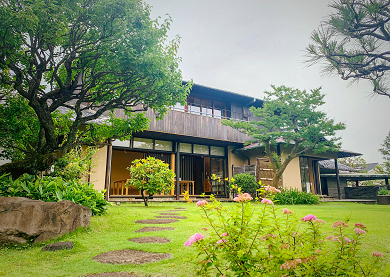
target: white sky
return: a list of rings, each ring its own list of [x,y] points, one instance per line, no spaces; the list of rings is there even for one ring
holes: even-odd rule
[[[321,109],[337,121],[346,123],[347,129],[338,133],[342,140],[342,148],[361,153],[367,162],[382,162],[382,158],[378,150],[390,129],[390,98],[383,96],[371,97],[371,86],[364,81],[352,86],[338,76],[330,77],[322,77],[320,65],[306,67],[304,50],[310,42],[310,34],[332,10],[327,5],[333,1],[323,0],[144,0],[152,6],[151,18],[164,17],[167,12],[173,20],[169,34],[172,38],[177,34],[182,37],[178,54],[183,60],[180,66],[184,80],[192,80],[198,84],[256,97],[263,99],[263,91],[271,89],[270,84],[278,86],[283,85],[294,87],[303,90],[322,86],[326,104]]]

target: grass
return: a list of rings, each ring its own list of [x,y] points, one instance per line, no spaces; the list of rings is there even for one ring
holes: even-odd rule
[[[4,248],[0,249],[0,276],[47,276],[82,276],[93,273],[124,271],[131,272],[141,276],[195,276],[195,263],[198,259],[194,250],[183,246],[184,242],[196,232],[203,233],[202,227],[207,227],[201,217],[200,210],[196,208],[194,204],[188,205],[184,203],[150,203],[150,207],[145,207],[140,204],[125,204],[110,207],[106,215],[92,217],[89,230],[79,230],[58,240],[63,241],[71,240],[76,244],[73,249],[54,252],[41,252],[42,245],[27,247]],[[365,224],[368,230],[362,246],[368,255],[373,251],[378,251],[386,254],[387,262],[390,262],[390,239],[389,235],[390,206],[384,206],[348,203],[328,203],[320,205],[310,206],[298,205],[294,206],[280,205],[275,207],[281,211],[285,206],[300,216],[310,213],[327,222],[326,227],[330,229],[331,223],[337,220],[349,218],[351,224],[358,222]],[[154,252],[165,252],[173,254],[173,258],[143,265],[120,265],[102,264],[92,260],[92,257],[104,252],[128,248]],[[154,225],[175,227],[175,230],[149,233],[135,233],[134,231],[143,227],[153,225],[135,224],[134,220],[154,218],[160,212],[172,209],[179,206],[188,208],[186,211],[177,211],[188,218],[165,225]],[[138,244],[127,240],[130,238],[144,236],[162,236],[172,240],[166,244]]]

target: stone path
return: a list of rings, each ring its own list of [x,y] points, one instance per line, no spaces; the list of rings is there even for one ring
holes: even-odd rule
[[[94,257],[93,260],[103,263],[118,264],[139,264],[153,262],[173,257],[170,253],[155,253],[132,249],[124,249],[122,250],[116,250],[103,253]],[[155,219],[137,220],[134,223],[145,224],[166,224],[179,221],[178,219],[188,219],[184,216],[180,216],[179,212],[186,211],[185,207],[178,207],[172,210],[161,212]],[[172,241],[163,237],[156,237],[150,236],[148,237],[143,237],[131,238],[128,240],[137,243],[158,243],[162,244]],[[84,276],[87,277],[140,277],[131,273],[123,272],[105,272],[107,273],[102,273]],[[166,230],[173,230],[176,228],[170,227],[158,227],[150,226],[148,227],[144,227],[135,231],[136,233],[147,232],[154,232]]]
[[[157,243],[162,244],[170,242],[171,240],[168,239],[163,237],[156,237],[150,236],[152,237],[142,237],[132,238],[128,240],[134,242],[139,243]]]
[[[155,232],[167,230],[173,230],[176,228],[170,227],[144,227],[135,231],[136,233],[145,232]]]

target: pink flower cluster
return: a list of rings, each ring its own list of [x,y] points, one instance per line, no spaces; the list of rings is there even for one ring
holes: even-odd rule
[[[252,196],[248,193],[242,193],[244,194],[240,194],[236,196],[233,200],[236,202],[244,202],[248,201],[253,200]]]
[[[226,233],[222,233],[221,236],[224,237],[225,235],[225,237],[229,236],[228,233],[224,232]]]
[[[317,220],[317,217],[311,214],[309,214],[307,215],[302,218],[301,219],[301,220],[306,222],[310,221],[314,221]]]
[[[265,198],[263,198],[261,202],[261,203],[266,204],[274,205],[272,204],[274,204],[273,201]]]
[[[217,241],[217,244],[226,243],[226,240],[224,239],[220,239],[222,240]]]
[[[189,240],[185,242],[184,246],[187,247],[193,245],[193,243],[204,239],[204,236],[202,234],[198,233],[195,234],[189,238]]]
[[[272,186],[265,186],[264,188],[266,192],[273,193],[279,193],[282,192],[278,189]]]
[[[283,209],[283,214],[293,214],[293,212],[286,208]]]
[[[363,229],[357,228],[356,229],[355,227],[354,232],[359,235],[361,234],[365,234],[366,233]]]
[[[375,251],[372,253],[373,258],[374,257],[383,257],[384,259],[385,255],[379,252]]]
[[[348,228],[348,225],[344,222],[340,220],[336,221],[335,221],[332,226],[332,228],[334,228],[343,227]]]
[[[355,223],[355,227],[357,228],[366,229],[366,227],[361,223]]]
[[[196,203],[196,207],[207,205],[209,203],[205,200],[201,200]]]

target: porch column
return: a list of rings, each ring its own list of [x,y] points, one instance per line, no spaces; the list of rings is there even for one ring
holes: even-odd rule
[[[338,194],[338,199],[341,199],[341,194],[340,183],[339,172],[337,159],[334,159],[335,163],[336,177],[337,188]]]
[[[176,181],[176,200],[179,200],[180,192],[180,185],[179,180],[180,182],[180,146],[179,142],[176,142],[176,151],[175,155],[176,161],[175,165]]]
[[[106,190],[105,194],[105,198],[108,202],[109,198],[110,188],[111,179],[112,163],[112,144],[111,139],[108,139],[107,142],[108,142],[107,151],[106,171],[105,178],[105,190]]]
[[[226,146],[224,147],[225,151],[225,162],[224,160],[225,172],[226,172],[224,178],[229,177],[229,175],[228,168],[229,170],[228,161],[228,146]],[[225,198],[228,198],[229,197],[227,191],[227,185],[229,185],[229,181],[224,181],[225,185],[224,188],[225,194]]]

